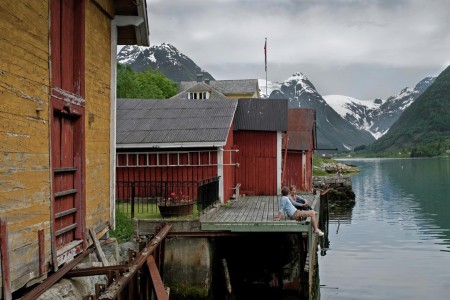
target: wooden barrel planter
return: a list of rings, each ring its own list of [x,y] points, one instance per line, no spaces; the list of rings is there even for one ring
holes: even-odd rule
[[[177,204],[179,203],[172,203],[169,205],[161,204],[157,204],[160,211],[161,216],[164,218],[176,217],[189,215],[192,214],[193,210],[193,203]]]

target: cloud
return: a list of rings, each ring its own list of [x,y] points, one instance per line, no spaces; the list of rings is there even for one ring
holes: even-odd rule
[[[394,69],[398,75],[403,70],[418,70],[442,69],[442,65],[450,60],[450,19],[447,14],[450,9],[450,0],[432,0],[428,1],[416,0],[380,0],[376,1],[362,0],[329,0],[319,1],[301,0],[297,1],[279,0],[244,0],[238,1],[212,0],[172,1],[148,0],[151,44],[167,42],[172,44],[217,78],[243,78],[245,74],[264,78],[264,38],[268,37],[268,60],[271,80],[280,81],[288,77],[293,70],[309,74],[304,70],[305,66],[316,66],[315,74],[323,71],[354,70],[359,66],[366,71],[368,65],[387,72]],[[420,79],[431,74],[420,74]],[[318,85],[326,86],[325,82]]]

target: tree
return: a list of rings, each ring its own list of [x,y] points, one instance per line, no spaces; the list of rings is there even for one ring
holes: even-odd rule
[[[130,66],[118,64],[117,71],[117,98],[160,99],[166,99],[171,97],[177,93],[177,84],[173,82],[160,72],[150,69],[143,72],[133,72]]]

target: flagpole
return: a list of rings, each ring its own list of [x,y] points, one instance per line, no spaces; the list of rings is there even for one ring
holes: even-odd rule
[[[266,77],[266,96],[268,99],[267,90],[267,38],[265,38],[265,46],[264,50],[265,54],[265,72],[266,74],[265,73]]]

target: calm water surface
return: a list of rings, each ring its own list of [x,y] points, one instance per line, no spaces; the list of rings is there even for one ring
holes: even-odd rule
[[[352,177],[353,187],[356,197],[356,205],[352,208],[330,207],[330,218],[328,229],[329,249],[324,256],[319,256],[320,284],[321,300],[338,299],[450,299],[450,158],[439,158],[437,159],[377,159],[349,160],[344,162],[356,165],[360,168],[360,173]]]

